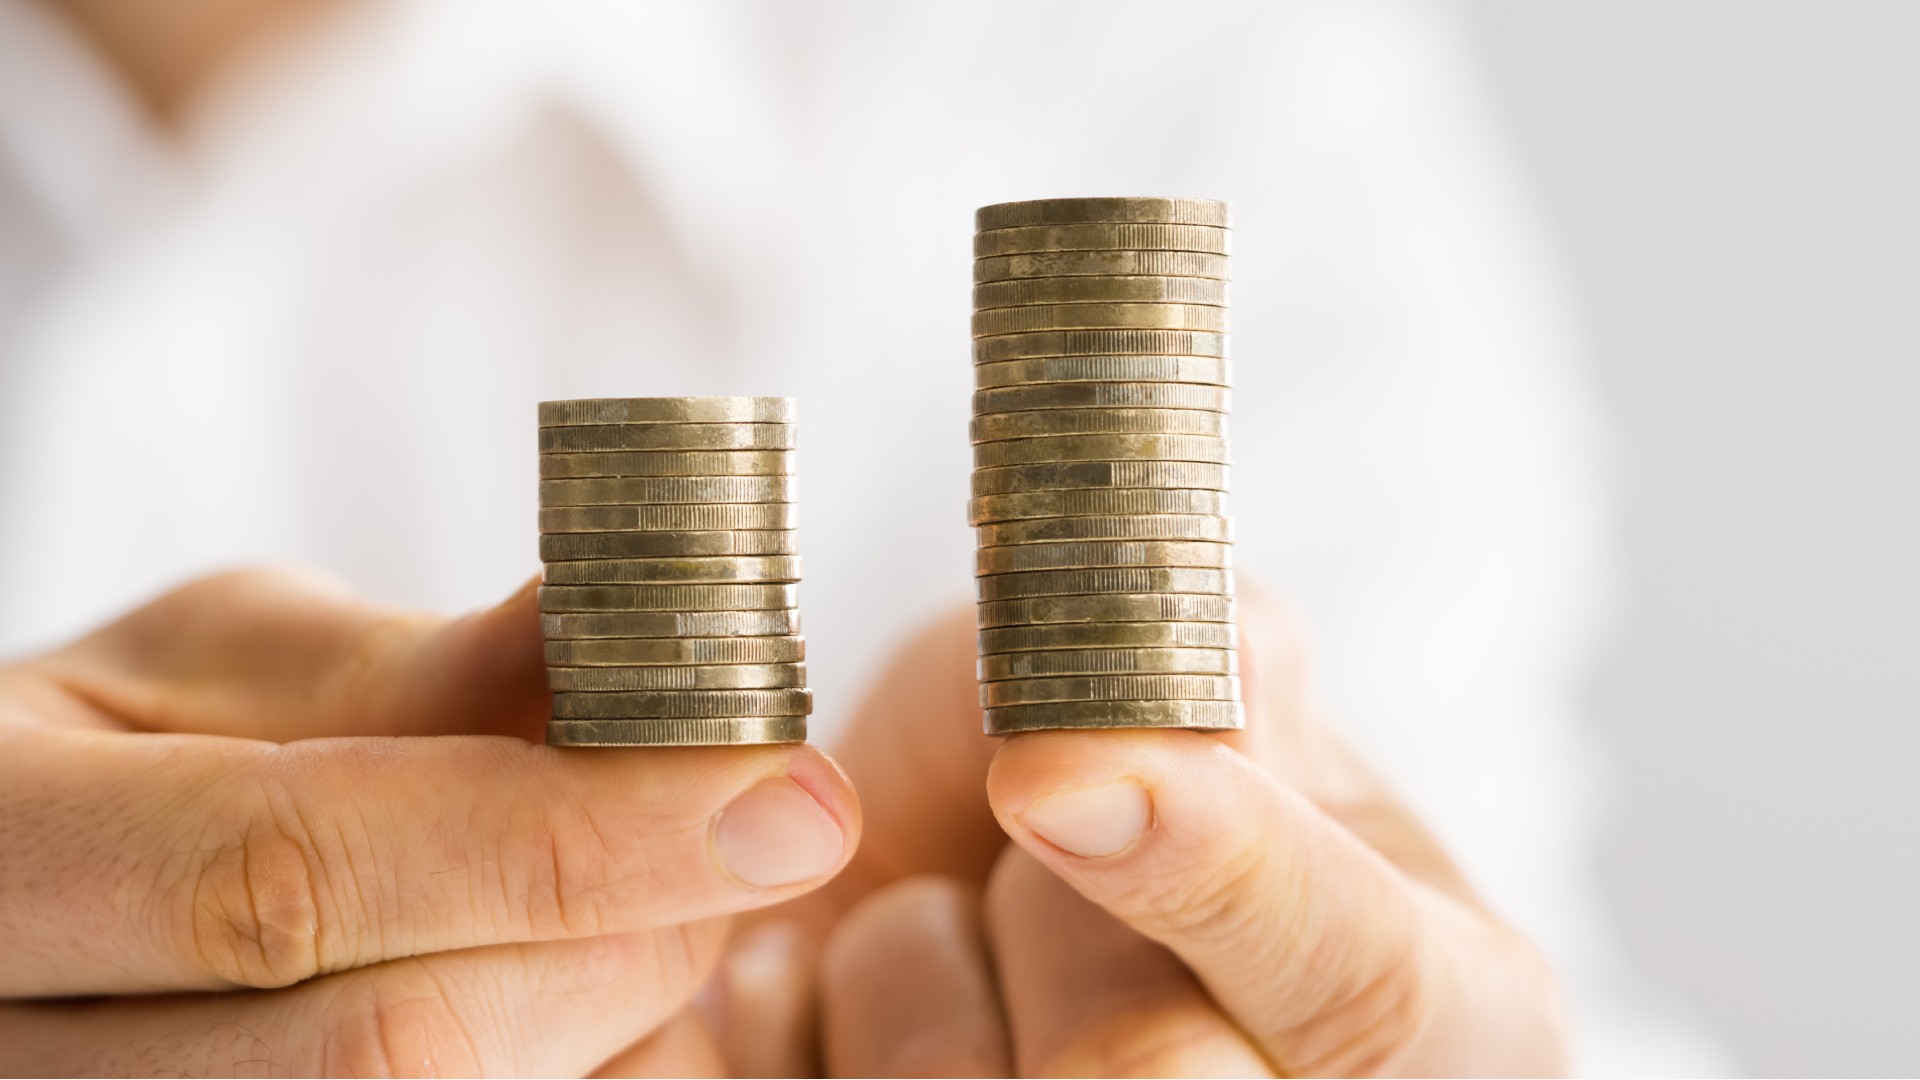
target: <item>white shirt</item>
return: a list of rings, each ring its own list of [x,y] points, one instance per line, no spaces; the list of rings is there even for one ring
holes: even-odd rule
[[[1235,202],[1235,492],[1239,565],[1296,596],[1312,627],[1329,711],[1437,829],[1492,904],[1546,944],[1571,983],[1589,1065],[1606,1072],[1724,1070],[1711,1054],[1625,1001],[1592,895],[1590,841],[1604,773],[1575,703],[1607,571],[1605,471],[1592,390],[1537,215],[1443,8],[1390,3],[1118,5],[1023,4],[483,4],[445,0],[357,7],[229,72],[175,142],[155,137],[94,58],[38,7],[0,0],[0,651],[16,652],[78,633],[183,578],[238,562],[287,559],[327,567],[375,596],[428,608],[465,609],[498,599],[536,569],[534,403],[542,398],[785,393],[801,399],[802,589],[818,735],[828,737],[892,642],[930,613],[971,596],[967,498],[971,209],[989,201],[1071,194],[1192,194]]]

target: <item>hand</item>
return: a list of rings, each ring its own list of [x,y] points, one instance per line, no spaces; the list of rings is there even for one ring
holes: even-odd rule
[[[1182,731],[1047,733],[1016,736],[998,745],[977,735],[971,622],[954,618],[914,642],[862,712],[842,756],[873,811],[873,827],[854,866],[826,892],[790,907],[818,925],[852,905],[825,944],[821,972],[824,1063],[833,1075],[1282,1075],[1551,1073],[1564,1068],[1562,1022],[1552,978],[1535,950],[1481,906],[1437,844],[1310,712],[1297,640],[1270,604],[1244,599],[1242,664],[1249,730],[1220,737]]]
[[[0,671],[0,999],[0,1072],[12,1074],[583,1074],[659,1067],[692,1072],[714,1058],[711,1041],[690,1014],[678,1013],[719,956],[729,914],[795,897],[833,876],[856,848],[862,819],[851,787],[831,762],[806,746],[630,751],[558,751],[537,744],[549,706],[532,588],[483,613],[450,622],[376,609],[302,575],[245,571],[191,584],[68,648]]]

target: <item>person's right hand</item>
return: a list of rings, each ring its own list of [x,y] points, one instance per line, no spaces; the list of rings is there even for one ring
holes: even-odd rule
[[[376,609],[301,574],[233,573],[185,587],[65,650],[0,669],[0,999],[0,1071],[9,1074],[582,1074],[661,1062],[661,1043],[683,1048],[671,1067],[694,1069],[703,1039],[686,1013],[651,1043],[641,1040],[679,1011],[717,959],[729,914],[792,898],[828,880],[854,852],[862,822],[853,790],[832,762],[806,745],[645,751],[557,751],[536,744],[549,707],[532,589],[496,608],[452,622]]]

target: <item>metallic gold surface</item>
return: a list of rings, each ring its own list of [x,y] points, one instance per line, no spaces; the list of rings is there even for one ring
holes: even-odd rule
[[[556,692],[585,691],[634,691],[791,688],[806,686],[806,669],[803,663],[773,664],[606,666],[574,667],[548,666],[549,688]]]
[[[973,289],[973,303],[975,311],[1036,305],[1106,303],[1157,303],[1198,304],[1219,307],[1227,306],[1230,295],[1230,282],[1194,277],[1136,276],[1075,276],[1071,277],[1030,278],[980,284]]]
[[[1199,331],[1155,329],[1091,329],[1087,330],[1061,330],[1002,335],[974,340],[972,354],[975,362],[981,364],[1028,359],[1069,356],[1154,355],[1216,357],[1228,357],[1228,341],[1224,334]]]
[[[1168,382],[1084,382],[1016,386],[975,391],[972,402],[975,416],[1036,410],[1065,410],[1099,408],[1201,410],[1224,413],[1229,410],[1231,395],[1225,387]]]
[[[983,630],[976,636],[981,655],[1047,650],[1133,648],[1147,647],[1233,649],[1238,646],[1236,626],[1231,623],[1139,622],[1134,623],[1028,625]]]
[[[1110,304],[1087,303],[992,309],[976,312],[972,318],[972,333],[977,338],[1055,330],[1100,329],[1164,329],[1227,332],[1230,320],[1227,309],[1219,307],[1160,303]]]
[[[991,708],[1047,702],[1184,700],[1235,701],[1239,699],[1240,685],[1238,676],[1173,674],[1146,674],[1142,675],[1107,675],[1017,679],[982,683],[980,699],[982,707]]]
[[[1195,622],[1232,622],[1236,606],[1231,596],[1188,593],[1171,594],[1151,593],[1147,594],[1114,594],[1068,595],[980,602],[976,609],[977,626],[982,629],[1055,623]]]
[[[793,530],[723,530],[705,531],[600,532],[594,533],[554,533],[540,536],[540,557],[549,563],[585,559],[664,558],[733,555],[784,555],[797,553],[797,532]]]
[[[741,745],[805,742],[807,731],[805,715],[690,719],[657,719],[641,718],[586,720],[550,720],[547,729],[547,745],[555,746],[589,747],[694,746]]]
[[[981,575],[1040,570],[1135,566],[1195,567],[1224,569],[1232,566],[1231,544],[1203,542],[1146,541],[1093,541],[1038,544],[976,549],[976,574]]]
[[[805,660],[805,638],[796,635],[699,638],[616,638],[592,640],[549,640],[544,647],[547,664],[560,667],[676,665],[738,665],[793,664]]]
[[[797,507],[789,503],[717,503],[700,505],[677,504],[569,507],[549,507],[539,510],[539,528],[545,533],[611,532],[616,531],[709,531],[733,529],[758,531],[791,529],[797,525]]]
[[[1140,514],[1135,515],[1038,518],[986,524],[976,527],[977,545],[982,548],[1067,541],[1100,540],[1188,540],[1226,543],[1233,539],[1231,521],[1218,515]]]
[[[1152,223],[1095,223],[1081,224],[1025,226],[976,232],[972,251],[977,259],[1022,254],[1060,251],[1177,251],[1222,254],[1231,254],[1231,229],[1213,226]]]
[[[1146,488],[1142,489],[1095,489],[1033,491],[976,497],[969,502],[969,520],[974,525],[1037,518],[1106,515],[1225,514],[1227,493],[1214,490]]]
[[[616,559],[567,561],[548,564],[543,579],[550,585],[583,584],[623,584],[762,582],[796,582],[800,580],[801,564],[799,556],[727,556],[684,558]]]
[[[1075,675],[1166,673],[1199,674],[1237,674],[1239,654],[1231,649],[1137,648],[1133,649],[1080,649],[1010,653],[982,656],[978,666],[978,677],[984,681]]]
[[[1226,358],[1171,355],[1081,355],[976,363],[974,367],[975,387],[983,391],[997,388],[1090,382],[1161,382],[1201,384],[1225,388],[1231,384],[1232,362]]]
[[[544,453],[669,450],[788,450],[794,447],[794,426],[785,424],[619,424],[541,428],[539,434],[539,450]]]
[[[990,708],[984,712],[984,731],[995,736],[1027,731],[1073,729],[1180,728],[1207,730],[1233,730],[1245,727],[1244,711],[1238,702],[1222,701],[1159,700],[1155,701],[1057,702]]]
[[[541,506],[566,506],[644,504],[760,503],[793,501],[798,484],[791,475],[771,476],[711,476],[560,479],[545,480],[540,483],[539,493]]]
[[[970,438],[975,443],[1092,434],[1199,435],[1225,437],[1228,429],[1228,419],[1225,413],[1203,410],[1117,408],[1085,408],[996,413],[975,416],[970,423]]]
[[[1103,222],[1167,223],[1204,225],[1224,228],[1232,226],[1230,205],[1219,200],[1157,197],[1093,197],[1089,198],[1055,198],[998,203],[979,208],[975,215],[976,230],[982,231],[1038,225],[1056,225]]]
[[[1219,463],[1168,461],[1129,461],[1047,462],[1043,463],[986,469],[976,468],[971,479],[972,492],[976,497],[1040,491],[1086,489],[1144,489],[1151,488],[1228,490],[1230,477],[1230,467]]]
[[[538,589],[542,612],[648,611],[659,612],[744,611],[792,608],[797,606],[797,585],[755,583],[751,584],[547,585]]]
[[[974,467],[983,469],[1028,464],[1081,461],[1127,461],[1160,460],[1228,464],[1231,458],[1224,438],[1203,435],[1102,434],[1030,438],[975,444],[974,449]]]
[[[1228,255],[1177,251],[1145,250],[1089,250],[1021,254],[975,259],[972,278],[976,284],[1042,277],[1101,276],[1163,276],[1226,280],[1230,276]]]
[[[796,402],[790,397],[669,397],[663,398],[591,399],[548,401],[539,403],[539,423],[540,427],[648,423],[793,423],[797,416]]]
[[[1170,567],[1112,567],[1096,569],[1039,571],[976,577],[978,599],[983,602],[1049,596],[1069,596],[1131,593],[1232,595],[1236,583],[1231,570]]]
[[[793,452],[780,450],[708,451],[666,451],[624,451],[541,454],[539,460],[540,477],[545,478],[758,475],[782,475],[792,473]]]
[[[647,639],[757,637],[800,634],[801,626],[799,610],[788,607],[757,610],[574,612],[542,614],[542,632],[550,644],[561,641]]]
[[[559,692],[553,694],[553,719],[658,718],[710,718],[805,715],[811,712],[811,692],[803,689],[772,689],[768,690],[726,690]]]

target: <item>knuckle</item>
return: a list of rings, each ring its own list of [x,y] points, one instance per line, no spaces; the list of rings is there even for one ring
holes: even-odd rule
[[[508,899],[522,908],[522,917],[530,935],[538,938],[597,936],[608,929],[608,906],[616,900],[643,905],[650,877],[643,849],[615,851],[590,808],[577,800],[542,807],[525,864],[527,877],[516,898]]]
[[[1224,940],[1231,943],[1241,936],[1248,921],[1257,915],[1266,856],[1263,843],[1257,838],[1234,844],[1208,843],[1192,851],[1167,872],[1139,875],[1125,885],[1116,905],[1132,923],[1156,937],[1175,937],[1189,941]]]
[[[249,796],[231,831],[204,840],[185,888],[187,939],[192,959],[210,974],[231,984],[259,987],[283,986],[311,977],[321,970],[321,922],[323,917],[311,843],[297,823],[289,823],[273,810],[269,796]]]
[[[317,1074],[386,1077],[481,1075],[485,1071],[480,1049],[454,1001],[420,961],[404,961],[373,976],[362,977],[331,1002],[323,1022],[324,1034]]]

